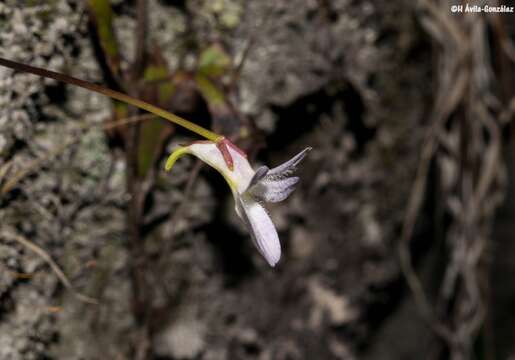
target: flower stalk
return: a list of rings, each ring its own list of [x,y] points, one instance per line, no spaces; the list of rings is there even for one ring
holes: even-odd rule
[[[175,124],[183,127],[209,140],[217,143],[222,140],[224,137],[183,118],[156,106],[128,95],[90,82],[67,75],[5,59],[0,57],[0,65],[6,67],[16,70],[33,74],[39,76],[52,79],[70,84],[107,96],[113,99],[121,101],[151,113],[167,120]]]

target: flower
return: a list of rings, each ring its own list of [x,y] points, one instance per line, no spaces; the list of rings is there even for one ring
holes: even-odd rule
[[[290,176],[295,170],[297,166],[311,148],[309,147],[305,149],[288,161],[272,169],[262,165],[255,172],[248,161],[244,152],[225,138],[218,142],[206,141],[195,142],[188,146],[181,146],[172,153],[167,160],[165,168],[169,171],[177,159],[185,154],[192,154],[221,173],[229,185],[234,196],[236,213],[246,226],[258,250],[272,267],[279,261],[281,254],[281,247],[276,228],[266,210],[262,205],[263,202],[279,202],[287,198],[294,189],[299,178]]]

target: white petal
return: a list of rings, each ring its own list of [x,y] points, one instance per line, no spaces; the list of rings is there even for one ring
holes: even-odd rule
[[[272,268],[278,262],[281,256],[281,246],[276,229],[266,210],[256,201],[249,197],[245,197],[235,196],[236,206],[236,212],[242,219],[246,225],[259,251],[264,257]]]
[[[254,175],[251,180],[248,186],[249,189],[258,183],[265,177],[269,170],[269,168],[265,166],[261,166],[256,170]]]
[[[265,178],[269,179],[274,180],[280,179],[285,177],[292,173],[296,168],[297,165],[301,162],[308,152],[313,148],[307,147],[291,159],[280,165],[272,169],[270,169]]]
[[[249,193],[256,197],[259,201],[260,200],[267,202],[279,202],[284,200],[292,193],[295,188],[295,184],[299,181],[299,177],[290,177],[285,179],[279,180],[263,180],[259,182],[253,186],[249,189]]]
[[[215,143],[195,143],[187,147],[189,152],[219,171],[229,183],[231,187],[235,187],[237,192],[241,194],[246,190],[251,180],[254,175],[254,171],[245,157],[237,151],[228,146],[229,152],[232,157],[234,166],[232,171],[228,168],[220,151],[217,147]]]

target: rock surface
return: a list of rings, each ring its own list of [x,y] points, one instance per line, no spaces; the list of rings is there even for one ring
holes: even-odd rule
[[[235,93],[235,107],[254,122],[265,143],[256,160],[275,166],[309,144],[314,149],[299,170],[300,186],[288,201],[268,209],[280,232],[285,255],[273,270],[262,260],[232,210],[231,196],[215,173],[202,169],[190,199],[174,227],[165,221],[157,233],[148,234],[147,249],[157,260],[163,243],[174,237],[171,252],[164,255],[164,271],[147,277],[155,292],[154,305],[163,309],[152,330],[150,347],[157,359],[331,359],[380,358],[389,334],[376,338],[380,324],[398,307],[403,293],[397,290],[400,278],[396,257],[396,244],[416,166],[430,99],[431,69],[426,37],[422,34],[409,1],[378,2],[339,0],[329,1],[149,0],[149,39],[161,47],[171,68],[178,66],[177,49],[192,35],[205,42],[221,40],[237,62],[251,43]],[[110,102],[101,96],[69,86],[0,68],[0,184],[38,159],[34,169],[0,200],[0,359],[130,359],[134,344],[139,341],[138,326],[132,314],[125,214],[127,203],[124,157],[110,150],[100,127],[86,131],[82,128],[111,117]],[[16,0],[0,2],[0,56],[101,82],[101,75],[89,40],[82,1],[62,0],[22,3]],[[182,200],[191,162],[181,160],[172,176],[163,174],[155,198],[154,209],[172,213]],[[124,68],[133,51],[135,12],[133,2],[113,1],[116,17],[115,28],[122,45]],[[65,288],[45,260],[12,238],[19,233],[45,250],[60,265],[76,289],[102,301],[99,306],[85,304]],[[401,321],[406,313],[416,316],[410,304],[401,307]],[[411,329],[414,336],[425,330],[417,319]],[[9,166],[2,180],[2,167]]]

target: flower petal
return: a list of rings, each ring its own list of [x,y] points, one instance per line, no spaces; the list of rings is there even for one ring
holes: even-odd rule
[[[260,166],[256,171],[254,175],[249,183],[247,191],[249,189],[258,183],[265,177],[269,170],[269,168],[265,166]]]
[[[259,251],[264,257],[270,266],[274,267],[281,257],[281,246],[276,229],[266,210],[256,201],[249,196],[239,197],[241,196],[235,196],[236,206],[236,211],[247,227],[253,239],[255,244]]]
[[[299,181],[299,177],[291,177],[280,180],[264,180],[259,182],[253,186],[249,188],[249,193],[255,197],[259,200],[267,202],[279,202],[284,200],[292,193],[295,188],[296,183]]]
[[[254,175],[254,171],[245,156],[230,146],[226,146],[233,160],[233,170],[229,169],[225,160],[220,150],[214,142],[197,142],[188,146],[182,147],[178,150],[174,151],[167,162],[167,170],[172,166],[176,159],[186,153],[190,153],[214,168],[221,173],[229,184],[232,190],[241,194],[245,191]]]
[[[265,177],[266,179],[275,180],[281,179],[291,174],[295,170],[297,165],[301,162],[308,152],[313,148],[307,147],[291,159],[284,163],[270,170]]]

